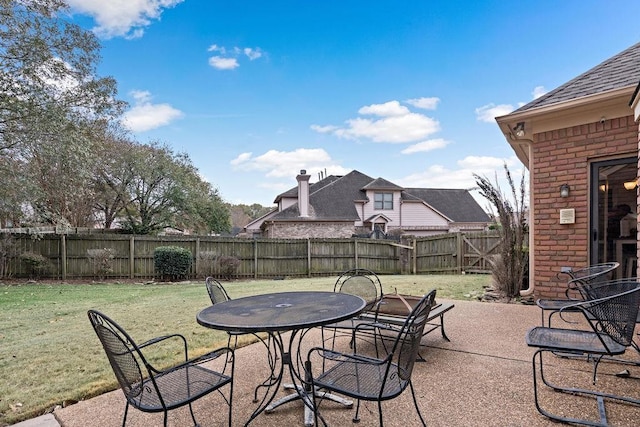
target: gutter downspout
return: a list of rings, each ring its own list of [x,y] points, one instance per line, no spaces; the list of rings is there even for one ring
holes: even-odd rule
[[[529,195],[530,195],[528,219],[529,225],[528,243],[529,247],[529,281],[528,288],[520,291],[520,296],[525,297],[533,295],[535,287],[534,275],[530,272],[535,272],[534,239],[533,237],[535,233],[535,225],[532,218],[534,204],[533,191],[533,182],[531,172],[533,169],[533,161],[532,150],[533,140],[528,138],[518,137],[510,130],[515,128],[510,126],[509,136],[510,140],[526,147],[528,153],[529,187]]]

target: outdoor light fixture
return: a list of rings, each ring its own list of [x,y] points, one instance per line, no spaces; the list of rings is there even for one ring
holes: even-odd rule
[[[524,122],[518,122],[516,126],[513,129],[514,132],[517,137],[522,137],[525,135]]]
[[[568,184],[563,184],[560,188],[560,195],[563,199],[564,198],[568,197],[570,192],[570,188]]]

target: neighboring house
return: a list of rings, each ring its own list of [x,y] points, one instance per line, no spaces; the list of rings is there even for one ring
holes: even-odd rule
[[[486,229],[491,220],[467,190],[453,189],[403,188],[382,178],[374,179],[355,170],[344,176],[328,176],[316,183],[309,183],[310,177],[304,170],[296,177],[299,185],[276,197],[277,209],[245,226],[245,233],[250,237],[289,238],[347,238],[356,235],[376,236],[391,233],[399,233],[422,236],[458,231],[477,231]]]
[[[640,114],[638,87],[640,79],[640,42],[590,70],[513,112],[495,119],[501,130],[518,157],[529,170],[530,180],[530,286],[523,294],[534,294],[538,297],[563,297],[567,282],[555,275],[564,267],[576,268],[607,261],[617,261],[621,264],[616,277],[636,275],[637,263],[637,217],[631,230],[620,230],[620,211],[629,207],[633,215],[638,213],[637,181],[638,177],[639,130],[636,122]]]

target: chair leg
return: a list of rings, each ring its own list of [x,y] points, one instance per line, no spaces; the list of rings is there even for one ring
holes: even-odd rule
[[[128,413],[129,406],[129,402],[127,401],[125,409],[123,418],[122,427],[125,427],[126,423],[126,421]]]
[[[198,425],[192,408],[192,404],[190,403],[188,404],[190,413],[195,427],[199,426]]]
[[[619,397],[591,392],[587,390],[564,388],[550,383],[544,376],[543,360],[542,353],[549,350],[539,349],[534,354],[532,360],[533,375],[534,395],[534,400],[537,411],[544,416],[554,421],[559,421],[565,423],[576,424],[599,427],[608,427],[608,422],[604,405],[604,398],[607,397],[614,399],[619,399]],[[590,395],[596,399],[600,421],[594,421],[563,417],[550,413],[541,407],[538,396],[538,380],[536,366],[536,356],[539,360],[540,366],[540,378],[544,384],[555,391],[564,392],[575,395],[577,394]]]
[[[377,405],[378,403],[379,421],[379,426],[382,427],[383,427],[383,422],[382,405],[382,401],[380,400],[378,400]]]
[[[423,417],[419,408],[413,385],[411,381],[410,380],[409,384],[414,404],[415,407],[423,427],[426,427],[426,423]]]
[[[359,399],[357,401],[356,410],[355,414],[352,420],[353,423],[359,423],[360,421],[359,415],[360,403],[361,403]]]

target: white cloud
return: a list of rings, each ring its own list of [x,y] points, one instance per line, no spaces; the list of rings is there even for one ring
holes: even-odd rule
[[[213,43],[207,50],[209,52],[216,52],[218,54],[209,58],[209,65],[219,70],[231,70],[240,66],[239,59],[243,55],[251,61],[261,58],[264,54],[261,48],[257,47],[256,48],[246,47],[243,48],[239,47],[234,47],[230,49]]]
[[[417,108],[425,109],[430,110],[436,110],[437,106],[440,101],[440,99],[436,97],[423,97],[419,98],[411,99],[404,101],[407,103]]]
[[[309,175],[314,175],[326,169],[328,174],[343,174],[349,171],[335,163],[324,149],[315,149],[299,148],[292,151],[286,151],[270,150],[263,154],[258,156],[253,156],[253,153],[243,153],[231,161],[231,165],[237,170],[248,171],[255,171],[264,172],[266,177],[271,178],[286,178],[291,186],[291,181],[301,169],[305,169]]]
[[[446,147],[450,142],[440,138],[439,139],[435,139],[423,141],[419,143],[412,145],[401,151],[402,154],[411,154],[421,152],[426,152]]]
[[[532,95],[533,99],[536,99],[544,95],[548,92],[545,88],[544,86],[536,86],[532,92]]]
[[[518,187],[524,169],[515,156],[508,158],[500,158],[488,156],[469,156],[457,161],[457,168],[453,169],[440,165],[434,165],[420,172],[409,175],[403,178],[392,180],[397,184],[405,187],[434,188],[456,188],[477,189],[474,174],[488,178],[492,183],[497,181],[501,189],[506,194],[510,191],[504,172],[505,162],[509,169],[514,182]],[[470,192],[484,209],[489,203],[476,191]]]
[[[252,61],[261,57],[262,57],[263,54],[260,48],[252,49],[254,48],[244,48],[243,53]]]
[[[124,114],[122,122],[125,127],[134,132],[143,132],[167,125],[176,119],[181,118],[184,114],[170,105],[165,103],[161,104],[151,104],[151,94],[146,91],[132,91],[130,94],[134,100],[134,106]]]
[[[74,12],[91,16],[98,25],[92,30],[100,37],[105,39],[122,36],[129,38],[137,38],[143,36],[144,28],[150,26],[153,20],[158,20],[165,9],[172,8],[184,0],[68,0],[67,2]]]
[[[207,51],[212,52],[219,52],[224,55],[225,53],[226,55],[226,49],[223,47],[218,46],[217,44],[212,44],[207,50]]]
[[[504,104],[496,105],[491,103],[475,109],[476,116],[478,121],[493,123],[496,117],[502,116],[510,113],[516,109],[511,104]]]
[[[209,65],[217,69],[222,70],[229,70],[237,68],[239,65],[236,58],[226,58],[218,56],[214,56],[209,59]]]
[[[410,113],[409,109],[405,107],[400,105],[399,101],[390,101],[383,104],[373,104],[368,106],[362,107],[357,112],[362,115],[374,115],[383,117],[396,116],[402,116]]]
[[[336,126],[329,125],[325,126],[315,125],[311,125],[310,128],[315,131],[319,133],[330,133],[339,128]]]
[[[341,138],[350,139],[365,138],[375,142],[392,143],[403,143],[419,141],[440,130],[439,122],[433,118],[420,114],[411,112],[407,107],[403,106],[397,101],[391,101],[383,104],[374,104],[362,107],[358,112],[362,115],[373,115],[379,117],[374,119],[359,117],[347,120],[345,127],[333,126],[312,125],[311,129],[321,133],[331,133]]]

